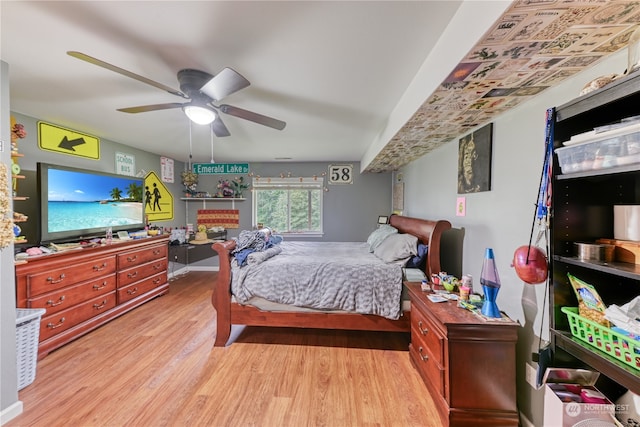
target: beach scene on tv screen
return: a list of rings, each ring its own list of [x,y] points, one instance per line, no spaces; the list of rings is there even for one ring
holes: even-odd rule
[[[49,169],[48,174],[48,232],[56,232],[82,229],[82,230],[106,227],[119,227],[129,225],[140,225],[143,220],[143,186],[140,180],[123,176],[111,176],[72,171]]]

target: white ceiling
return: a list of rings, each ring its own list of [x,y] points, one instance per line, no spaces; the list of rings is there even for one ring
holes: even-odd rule
[[[178,89],[176,74],[181,68],[195,68],[215,74],[225,67],[234,68],[249,80],[252,85],[227,97],[223,102],[282,120],[288,124],[282,132],[223,114],[223,119],[232,136],[214,139],[214,159],[221,162],[237,161],[266,162],[285,157],[295,161],[360,161],[370,145],[377,139],[410,83],[459,9],[460,1],[312,1],[284,2],[262,1],[144,1],[140,2],[78,1],[61,2],[1,1],[1,58],[10,65],[11,111],[186,162],[189,152],[189,123],[180,109],[133,114],[118,112],[119,108],[184,100],[153,87],[66,55],[67,50],[76,50]],[[210,161],[211,141],[208,126],[193,126],[193,161]],[[494,22],[495,16],[483,21]]]
[[[130,114],[116,111],[120,108],[186,101],[157,88],[67,55],[68,50],[78,51],[178,90],[177,71],[191,67],[214,74],[229,66],[250,80],[250,86],[226,97],[221,102],[286,121],[287,127],[282,132],[225,114],[221,116],[232,136],[213,139],[213,157],[216,162],[329,161],[360,161],[363,172],[392,171],[491,120],[498,115],[625,47],[640,18],[640,2],[624,0],[590,0],[338,1],[0,1],[1,59],[9,64],[11,110],[53,124],[183,161],[206,162],[212,159],[212,141],[208,126],[194,125],[191,145],[189,141],[189,122],[180,109]]]

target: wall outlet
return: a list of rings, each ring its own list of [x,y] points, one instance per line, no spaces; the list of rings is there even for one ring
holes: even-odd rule
[[[531,387],[536,388],[537,388],[537,368],[532,365],[531,363],[527,363],[526,365],[526,369],[525,376],[527,382]]]

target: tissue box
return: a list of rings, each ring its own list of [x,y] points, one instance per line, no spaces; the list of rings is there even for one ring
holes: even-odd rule
[[[610,426],[616,427],[615,418],[615,405],[597,390],[594,385],[600,373],[581,369],[548,368],[544,376],[544,427],[570,427],[586,425]]]

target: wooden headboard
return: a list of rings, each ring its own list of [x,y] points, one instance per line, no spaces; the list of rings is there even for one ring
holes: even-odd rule
[[[441,270],[440,260],[441,250],[441,237],[443,232],[451,228],[451,222],[444,220],[427,220],[397,215],[391,215],[389,224],[398,229],[400,233],[406,233],[414,235],[418,238],[420,243],[428,245],[427,260],[425,270],[425,274],[429,277],[434,273],[439,273]]]

